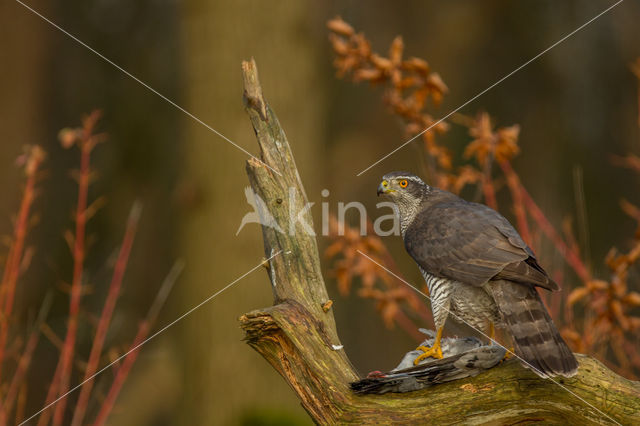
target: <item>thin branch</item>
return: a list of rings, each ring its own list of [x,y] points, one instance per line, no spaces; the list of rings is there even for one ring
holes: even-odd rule
[[[78,178],[78,198],[75,217],[76,222],[74,239],[73,256],[74,261],[67,330],[61,354],[46,398],[45,405],[49,404],[59,395],[65,394],[69,386],[78,325],[78,316],[80,309],[85,252],[86,213],[91,172],[90,167],[90,158],[92,150],[99,141],[93,133],[97,121],[101,115],[99,111],[95,111],[83,120],[83,128],[72,134],[65,132],[61,134],[61,141],[65,147],[70,147],[76,142],[81,153],[80,164],[80,170]],[[56,405],[53,422],[55,426],[62,424],[66,403],[66,398]],[[46,410],[39,419],[38,426],[48,424],[50,411]]]
[[[56,390],[60,396],[68,390],[71,375],[71,366],[74,354],[78,323],[78,316],[80,309],[80,303],[82,291],[82,283],[84,267],[85,251],[86,213],[88,198],[88,191],[90,180],[90,157],[94,144],[89,130],[80,146],[81,152],[81,158],[80,173],[78,185],[78,200],[76,214],[75,242],[73,255],[74,261],[73,276],[71,288],[70,305],[67,332],[61,356],[61,372]],[[58,426],[62,423],[66,406],[66,398],[57,404],[54,414],[53,425]]]
[[[18,363],[4,400],[0,407],[0,424],[6,424],[6,417],[11,411],[21,388],[23,385],[26,374],[31,364],[33,354],[38,343],[41,333],[40,328],[45,321],[50,309],[53,300],[52,293],[48,293],[44,300],[36,321],[30,334],[24,349],[18,361]]]
[[[139,349],[147,337],[151,328],[156,321],[160,310],[164,304],[179,275],[182,270],[183,266],[182,262],[177,262],[173,267],[165,279],[145,319],[139,325],[137,333],[127,355],[118,369],[114,379],[105,399],[97,415],[94,426],[100,426],[104,424],[112,411],[116,400],[139,354]]]
[[[5,347],[8,335],[8,325],[12,312],[16,286],[20,272],[31,207],[35,197],[35,187],[38,170],[45,157],[44,151],[37,145],[30,148],[25,160],[25,172],[27,177],[26,184],[17,219],[14,228],[14,235],[4,269],[2,282],[0,286],[0,376],[1,379]]]
[[[522,190],[523,188],[517,175],[513,170],[509,162],[505,161],[499,163],[507,180],[507,184],[509,188],[513,201],[514,213],[516,217],[519,232],[525,242],[529,245],[533,243],[529,229],[523,198]]]
[[[141,211],[141,204],[137,201],[133,206],[130,213],[125,233],[118,257],[115,266],[114,271],[106,300],[98,324],[84,376],[83,381],[87,381],[82,388],[74,412],[72,423],[73,426],[78,426],[82,424],[89,401],[94,382],[93,380],[88,380],[97,370],[109,326],[118,297],[137,229]]]

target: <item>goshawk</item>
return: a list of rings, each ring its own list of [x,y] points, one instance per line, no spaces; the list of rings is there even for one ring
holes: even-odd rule
[[[501,215],[487,206],[466,201],[451,193],[427,185],[417,176],[404,172],[394,172],[384,176],[377,190],[378,194],[386,196],[398,206],[401,231],[406,250],[417,263],[428,286],[434,320],[437,330],[435,342],[431,347],[419,346],[424,353],[416,360],[416,364],[426,357],[443,358],[440,342],[444,325],[449,314],[494,338],[494,326],[506,329],[512,337],[515,352],[525,366],[531,368],[542,377],[561,375],[569,377],[577,373],[577,361],[553,323],[536,289],[558,290],[558,286],[539,264],[534,254],[511,224]]]

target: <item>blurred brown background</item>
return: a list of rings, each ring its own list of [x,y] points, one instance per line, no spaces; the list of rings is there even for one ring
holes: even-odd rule
[[[444,78],[451,91],[434,116],[444,115],[606,8],[611,2],[572,1],[338,2],[309,2],[113,0],[49,2],[32,0],[29,5],[250,152],[256,152],[255,138],[242,106],[241,60],[255,56],[265,93],[287,133],[319,227],[321,190],[329,189],[332,210],[339,201],[362,201],[375,215],[375,189],[381,175],[394,169],[420,171],[415,146],[406,148],[358,178],[355,174],[404,141],[400,124],[386,112],[379,93],[335,78],[325,21],[338,15],[367,34],[375,49],[384,53],[395,35],[402,34],[408,55],[425,58]],[[70,281],[71,258],[62,234],[70,227],[76,189],[68,171],[77,167],[77,155],[62,148],[56,138],[59,128],[79,125],[81,115],[99,107],[105,112],[99,128],[109,133],[109,141],[96,149],[93,165],[99,173],[90,196],[106,195],[108,203],[88,225],[95,240],[86,263],[91,294],[83,298],[83,310],[99,312],[111,271],[109,260],[120,241],[129,207],[137,197],[145,204],[141,224],[107,344],[126,347],[175,258],[183,258],[187,265],[156,325],[158,329],[256,265],[264,254],[258,225],[248,225],[236,236],[242,215],[251,210],[244,197],[246,155],[20,5],[10,0],[0,3],[0,94],[0,233],[9,234],[21,191],[21,173],[13,164],[25,144],[41,144],[47,152],[46,173],[35,208],[40,219],[28,242],[37,249],[28,272],[20,281],[17,310],[26,323],[50,288],[57,289],[48,324],[62,335],[69,302],[62,285]],[[609,155],[640,151],[636,80],[627,65],[640,55],[639,4],[628,0],[464,109],[469,115],[486,108],[502,125],[521,124],[521,154],[513,163],[532,195],[555,224],[576,213],[573,175],[576,168],[583,170],[588,223],[589,254],[595,274],[604,269],[602,258],[613,243],[624,247],[634,225],[617,207],[620,197],[639,203],[638,176],[609,164]],[[145,346],[124,389],[111,420],[112,424],[293,424],[310,422],[287,386],[260,356],[243,343],[236,317],[271,303],[271,293],[263,270],[249,276]],[[369,300],[339,297],[333,281],[327,279],[341,338],[352,361],[362,372],[389,368],[414,342],[399,330],[387,330]],[[39,410],[56,360],[51,343],[43,338],[29,375],[30,397],[27,413]],[[417,283],[421,276],[403,252],[399,237],[385,239],[406,276]],[[447,136],[452,150],[461,150],[469,137],[459,128]],[[560,261],[551,249],[538,255],[546,266]],[[78,342],[81,354],[89,351],[89,328]]]

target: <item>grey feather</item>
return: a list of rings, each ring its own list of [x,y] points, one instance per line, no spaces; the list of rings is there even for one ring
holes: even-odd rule
[[[435,275],[479,286],[501,274],[505,274],[505,278],[550,289],[557,289],[557,285],[550,279],[538,264],[532,251],[505,218],[487,206],[468,202],[446,191],[432,189],[429,195],[420,206],[420,210],[406,230],[404,238],[406,249],[421,267]]]

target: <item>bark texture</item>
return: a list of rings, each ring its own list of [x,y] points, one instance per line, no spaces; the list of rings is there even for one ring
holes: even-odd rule
[[[579,373],[571,379],[555,378],[557,384],[540,378],[514,361],[507,362],[475,377],[404,394],[354,395],[348,384],[360,378],[346,355],[339,340],[332,311],[327,308],[328,296],[321,272],[317,244],[314,236],[305,232],[305,224],[313,226],[309,211],[297,216],[307,200],[287,138],[274,113],[264,99],[254,60],[243,64],[245,106],[258,140],[261,162],[253,158],[247,161],[247,171],[253,191],[260,196],[279,225],[281,230],[262,226],[266,258],[276,255],[266,265],[274,296],[274,305],[242,315],[240,321],[247,343],[263,356],[285,379],[315,422],[325,424],[350,422],[365,423],[423,423],[446,424],[459,423],[506,424],[542,422],[549,424],[640,424],[640,384],[619,376],[589,356],[577,355],[580,366]],[[291,223],[291,211],[298,220]]]

